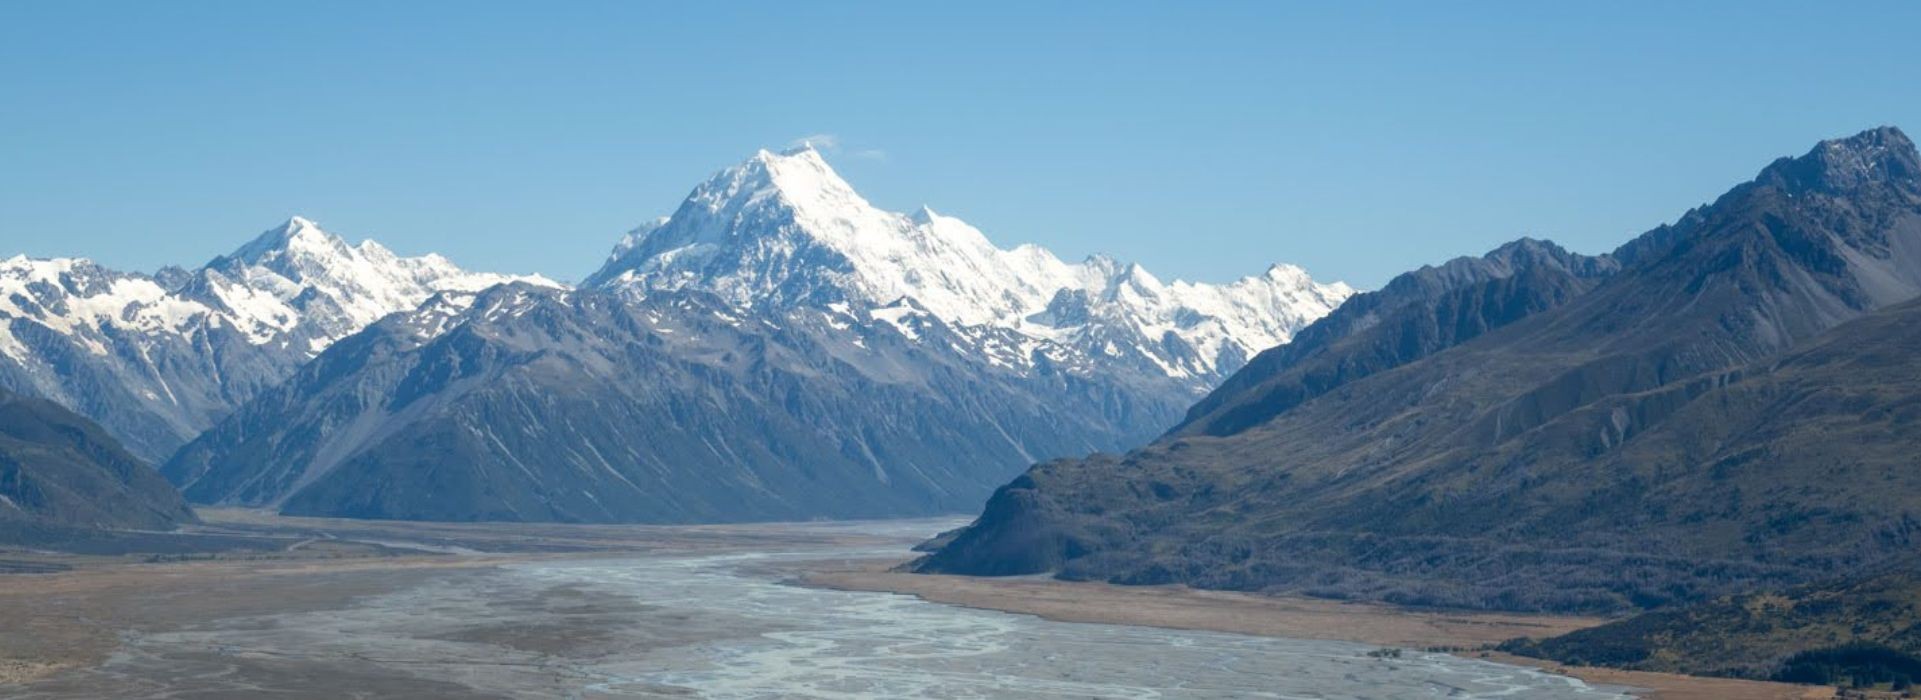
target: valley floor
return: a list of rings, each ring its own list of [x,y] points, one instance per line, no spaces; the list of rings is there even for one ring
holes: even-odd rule
[[[200,628],[213,621],[255,619],[274,625],[276,618],[348,608],[357,600],[389,595],[451,579],[478,577],[499,567],[623,555],[757,551],[805,541],[815,546],[840,542],[833,533],[781,534],[768,527],[615,527],[381,522],[287,517],[242,510],[202,509],[205,524],[176,533],[139,533],[82,543],[83,554],[0,548],[0,697],[103,697],[127,683],[155,692],[173,690],[179,679],[114,678],[100,672],[114,655],[141,639]],[[342,681],[369,697],[468,695],[455,689],[388,673],[340,678],[338,664],[328,667],[324,683],[314,672],[327,665],[290,659],[255,659],[247,689],[313,698],[336,697]],[[486,642],[544,653],[562,652],[570,640],[593,640],[592,622],[575,625],[499,626],[467,630]],[[621,606],[561,587],[496,603],[537,607],[564,603],[571,613],[562,622],[615,615]],[[849,537],[845,543],[871,542],[873,538]],[[218,695],[190,690],[189,696]]]
[[[681,696],[764,697],[767,686],[840,690],[855,681],[882,695],[962,696],[1009,682],[1103,696],[1137,682],[1186,684],[1203,676],[1224,697],[1239,683],[1315,683],[1343,689],[1329,697],[1372,697],[1443,684],[1492,697],[1532,688],[1556,697],[1598,697],[1607,693],[1557,687],[1524,659],[1496,658],[1503,668],[1416,651],[1436,647],[1470,649],[1515,636],[1552,634],[1599,622],[1593,619],[1443,613],[1166,588],[1132,588],[1031,579],[979,579],[887,573],[909,542],[954,523],[932,522],[681,527],[431,524],[286,518],[245,511],[210,511],[205,525],[183,534],[139,535],[93,543],[87,555],[0,550],[0,572],[0,583],[0,695],[11,697],[189,696],[194,697],[334,697],[347,688],[367,696]],[[1603,687],[1647,687],[1659,698],[1801,698],[1808,688],[1645,674],[1553,668]],[[921,688],[929,653],[965,685]],[[822,588],[907,593],[949,608],[898,596],[856,595],[778,585],[796,578]],[[1405,648],[1406,661],[1379,659],[1346,642]],[[1037,663],[1058,653],[1081,654],[1092,663]],[[1222,659],[1247,660],[1238,673],[1219,674]],[[1207,631],[1153,632],[1146,627],[1238,633],[1257,637],[1224,637]],[[1041,618],[970,612],[965,608],[1027,613]],[[1123,625],[1062,625],[1045,620]]]
[[[1201,590],[1175,586],[1124,586],[1091,582],[1071,582],[1042,577],[989,578],[901,573],[885,562],[854,566],[823,565],[803,578],[809,584],[833,588],[910,594],[934,602],[1033,615],[1061,621],[1135,625],[1305,639],[1349,641],[1406,649],[1446,649],[1463,656],[1540,668],[1603,686],[1626,687],[1655,700],[1803,700],[1834,697],[1833,689],[1787,684],[1572,666],[1479,649],[1516,637],[1548,637],[1607,622],[1601,618],[1564,616],[1421,610],[1293,596],[1272,596]]]

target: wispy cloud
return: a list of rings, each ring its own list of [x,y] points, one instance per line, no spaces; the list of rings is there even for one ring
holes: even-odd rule
[[[840,148],[840,140],[837,135],[828,133],[818,133],[802,137],[791,141],[787,144],[788,148],[796,148],[804,146],[810,146],[821,151],[837,152]]]
[[[888,160],[888,153],[883,149],[867,147],[857,148],[846,146],[840,136],[830,133],[817,133],[792,140],[787,145],[789,149],[808,146],[824,153],[859,160],[881,162]]]

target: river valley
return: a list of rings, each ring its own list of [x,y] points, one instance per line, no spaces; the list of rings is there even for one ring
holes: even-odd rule
[[[339,566],[337,562],[222,562],[136,566],[119,571],[8,577],[0,600],[35,601],[97,622],[99,657],[67,661],[3,689],[8,697],[447,697],[582,698],[617,697],[796,698],[1615,698],[1624,693],[1542,671],[1411,649],[1391,656],[1370,645],[1123,625],[1077,623],[935,603],[895,593],[831,590],[793,584],[798,573],[817,563],[899,559],[912,543],[955,523],[925,520],[617,531],[655,544],[639,552],[476,555],[506,539],[449,544],[447,532],[415,531],[420,548],[446,550],[411,566],[405,554],[382,566]],[[77,585],[72,595],[29,596],[24,586],[87,576],[122,576],[127,590],[109,595],[106,588]],[[408,526],[388,525],[401,531],[342,532],[328,537],[407,547]],[[8,617],[32,622],[30,611],[13,610]]]

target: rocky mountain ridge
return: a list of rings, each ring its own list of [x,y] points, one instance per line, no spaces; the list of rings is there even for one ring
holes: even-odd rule
[[[1825,404],[1761,382],[1771,364],[1820,339],[1869,327],[1847,324],[1921,294],[1921,161],[1901,131],[1884,128],[1821,144],[1802,157],[1781,159],[1716,201],[1622,246],[1606,259],[1534,260],[1526,273],[1462,285],[1434,284],[1405,315],[1364,313],[1365,305],[1392,307],[1386,292],[1361,297],[1300,334],[1305,344],[1269,351],[1195,408],[1177,431],[1126,455],[1043,463],[996,492],[979,520],[921,563],[923,570],[989,574],[1053,572],[1066,577],[1256,590],[1285,590],[1433,605],[1599,611],[1644,607],[1844,574],[1900,555],[1911,514],[1904,502],[1875,495],[1907,476],[1880,451],[1916,435],[1896,429],[1842,444],[1785,424],[1732,434],[1722,429]],[[1900,365],[1881,363],[1875,376],[1845,386],[1900,385]]]
[[[36,259],[19,256],[0,262],[0,387],[54,400],[99,422],[143,458],[159,460],[332,343],[389,313],[411,309],[439,290],[475,290],[514,279],[553,286],[543,278],[466,272],[439,256],[400,257],[371,240],[352,246],[304,218],[297,217],[195,270],[169,268],[152,275],[119,272],[76,258]]]
[[[672,215],[637,228],[622,241],[607,263],[583,284],[641,295],[664,290],[698,289],[742,307],[875,309],[906,299],[950,325],[1011,330],[1026,348],[1010,360],[1024,365],[1034,349],[1045,343],[1104,364],[1123,362],[1174,377],[1201,394],[1261,350],[1287,341],[1294,331],[1329,311],[1354,292],[1343,283],[1317,283],[1295,265],[1273,265],[1264,273],[1221,285],[1161,281],[1140,266],[1098,255],[1080,263],[1066,263],[1039,246],[995,247],[979,229],[925,207],[910,215],[885,211],[866,201],[810,147],[781,153],[763,151],[699,185]]]
[[[390,316],[334,346],[173,456],[162,470],[196,502],[278,508],[288,513],[412,519],[659,522],[921,515],[972,508],[997,483],[1032,461],[1109,449],[1148,438],[1174,423],[1180,410],[1260,346],[1281,340],[1350,293],[1344,285],[1321,285],[1284,266],[1229,285],[1163,284],[1138,267],[1098,258],[1073,266],[1032,245],[1003,251],[961,221],[930,212],[902,216],[870,206],[810,148],[782,154],[761,153],[697,186],[672,216],[640,226],[621,239],[603,269],[572,291],[501,285],[475,294],[445,291],[411,313]]]

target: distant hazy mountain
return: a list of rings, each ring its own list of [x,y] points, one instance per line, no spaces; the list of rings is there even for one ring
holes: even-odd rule
[[[1899,130],[1884,128],[1821,144],[1806,156],[1774,162],[1753,181],[1602,258],[1580,258],[1525,241],[1486,258],[1412,273],[1377,294],[1359,296],[1284,347],[1263,354],[1196,407],[1177,431],[1126,456],[1042,464],[997,492],[978,521],[921,564],[925,570],[997,574],[1054,571],[1068,577],[1260,590],[1279,589],[1432,604],[1593,610],[1647,605],[1860,571],[1912,553],[1921,432],[1911,427],[1912,341],[1891,314],[1829,332],[1830,328],[1921,295],[1921,158]]]
[[[962,222],[926,211],[912,217],[880,211],[865,202],[811,150],[758,155],[698,186],[673,215],[634,230],[579,291],[500,287],[475,295],[445,293],[413,313],[389,318],[342,342],[181,451],[163,470],[197,502],[275,506],[292,513],[385,518],[668,522],[928,514],[974,508],[994,486],[1036,460],[1114,448],[1148,439],[1178,420],[1179,411],[1258,349],[1281,341],[1350,294],[1285,266],[1226,286],[1159,282],[1137,267],[1099,258],[1072,266],[1033,246],[1001,251]]]
[[[177,492],[149,466],[131,455],[95,424],[49,401],[20,397],[0,389],[0,542],[30,542],[47,533],[77,529],[168,529],[195,518]]]
[[[152,276],[111,271],[83,259],[11,259],[0,262],[0,387],[55,400],[99,422],[137,454],[150,459],[164,458],[265,386],[275,383],[330,344],[386,314],[413,308],[440,290],[475,290],[518,277],[464,272],[437,255],[402,259],[371,240],[354,247],[304,219],[296,218],[192,272],[172,267]]]

